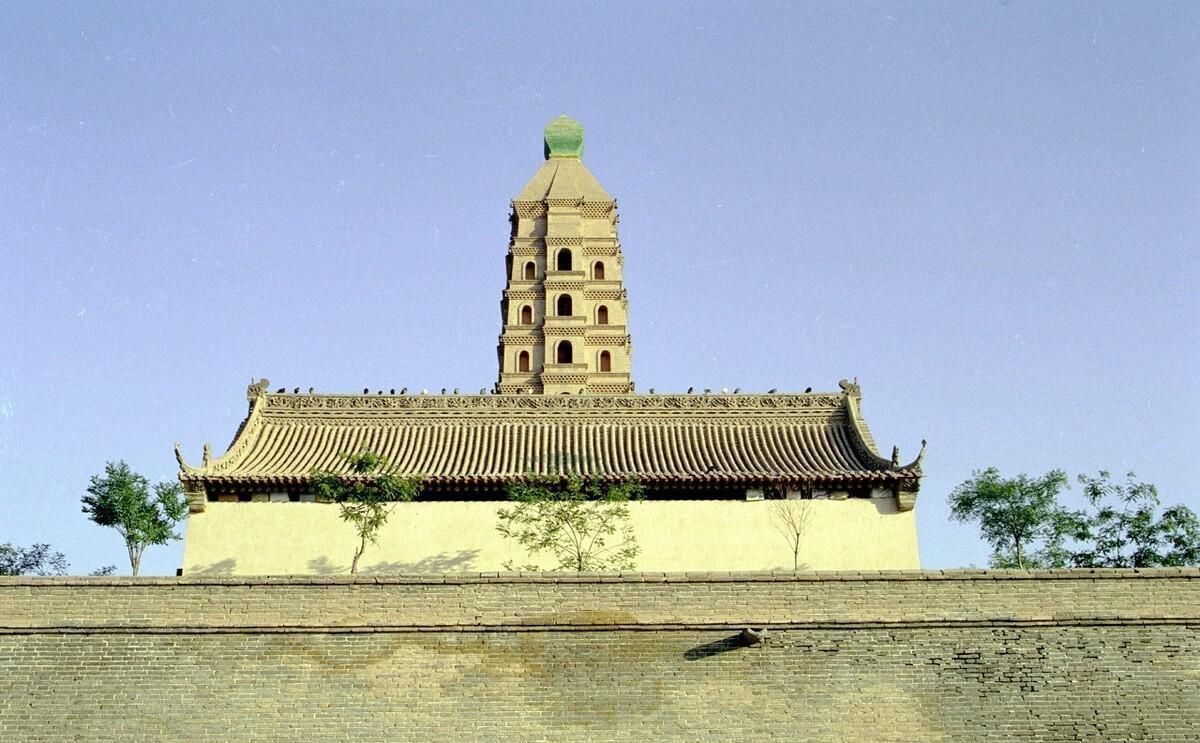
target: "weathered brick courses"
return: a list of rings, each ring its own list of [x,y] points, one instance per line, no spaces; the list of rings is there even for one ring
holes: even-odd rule
[[[510,740],[1199,740],[1200,725],[1200,570],[1102,571],[767,574],[492,575],[236,579],[0,578],[0,740],[467,740],[504,738]],[[744,627],[766,628],[766,642],[749,646],[739,635]]]

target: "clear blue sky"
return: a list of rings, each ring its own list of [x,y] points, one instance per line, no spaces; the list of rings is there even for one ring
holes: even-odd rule
[[[118,535],[90,524],[78,510],[89,476],[119,458],[156,480],[175,476],[174,440],[196,461],[205,440],[221,453],[244,415],[250,378],[332,392],[398,387],[490,387],[494,380],[509,201],[540,164],[543,124],[565,112],[586,125],[585,162],[620,203],[637,388],[835,389],[839,377],[859,377],[866,415],[885,455],[896,442],[907,460],[928,437],[927,473],[917,507],[924,566],[934,568],[987,562],[973,527],[948,523],[945,495],[974,470],[995,464],[1005,473],[1132,471],[1158,485],[1165,501],[1197,506],[1200,477],[1200,249],[1200,5],[1193,3],[749,4],[601,3],[84,3],[0,5],[0,542],[52,542],[80,573],[111,562],[128,571]],[[143,572],[172,574],[181,556],[179,545],[148,551]]]

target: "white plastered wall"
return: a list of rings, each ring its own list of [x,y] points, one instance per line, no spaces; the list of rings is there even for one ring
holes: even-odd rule
[[[186,531],[184,575],[266,575],[347,573],[356,539],[353,529],[339,519],[337,505],[306,502],[209,502],[204,512],[191,515]],[[720,501],[644,501],[630,504],[632,521],[641,551],[635,569],[647,571],[736,571],[792,569],[792,554],[772,515],[772,501]],[[518,566],[539,561],[496,531],[496,511],[504,502],[452,501],[399,504],[381,533],[378,545],[369,545],[360,563],[360,572],[442,573],[503,570],[509,560]],[[801,570],[919,569],[914,511],[896,512],[893,498],[803,501],[811,513],[799,556]]]

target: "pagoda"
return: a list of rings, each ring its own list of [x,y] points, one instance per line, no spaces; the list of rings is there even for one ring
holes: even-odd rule
[[[316,501],[308,481],[314,469],[348,473],[346,455],[367,450],[383,456],[393,473],[422,480],[422,495],[413,503],[403,503],[365,559],[366,570],[401,572],[494,570],[526,556],[496,531],[496,514],[509,484],[531,475],[565,478],[572,474],[614,483],[635,480],[646,488],[646,499],[629,505],[645,571],[790,569],[767,507],[773,499],[810,500],[811,522],[802,547],[806,569],[910,569],[918,567],[914,505],[925,447],[909,464],[881,456],[861,413],[861,389],[845,379],[834,392],[742,394],[637,394],[630,374],[631,349],[616,202],[582,163],[583,129],[573,119],[558,117],[545,128],[544,163],[512,202],[496,385],[490,394],[329,394],[271,391],[266,379],[250,383],[248,413],[224,454],[213,458],[206,444],[201,465],[190,465],[176,445],[181,480],[192,508],[185,543],[184,574],[295,574],[343,572],[350,527],[340,522],[336,505]]]
[[[618,221],[616,203],[581,161],[584,134],[579,123],[562,115],[547,126],[545,134],[545,162],[512,203],[510,243],[506,265],[507,281],[500,310],[505,321],[498,348],[499,368],[498,392],[505,394],[620,394],[634,391],[630,373],[631,342],[626,323],[628,304],[622,278],[623,261],[616,229]]]

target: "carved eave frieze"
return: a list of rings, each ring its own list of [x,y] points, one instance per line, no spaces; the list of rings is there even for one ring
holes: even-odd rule
[[[599,334],[596,335],[588,334],[585,339],[585,344],[589,346],[623,346],[627,347],[631,346],[631,336],[627,335]]]
[[[782,413],[818,410],[832,413],[843,410],[844,396],[828,393],[752,395],[657,394],[608,396],[600,395],[527,396],[523,395],[317,395],[272,393],[266,396],[265,413],[290,412],[400,410],[443,411],[494,411],[499,413],[525,411],[554,411],[612,413],[620,411],[693,411],[705,414],[721,412],[769,412]]]
[[[517,217],[524,219],[545,217],[547,212],[546,204],[541,201],[520,201],[514,200],[512,203],[512,208]]]
[[[626,291],[623,289],[584,289],[583,294],[585,300],[603,300],[620,301],[626,299]]]
[[[504,293],[504,298],[512,300],[525,300],[532,301],[545,299],[545,291],[541,288],[532,288],[528,289],[506,289]]]
[[[580,213],[584,218],[597,219],[611,218],[615,211],[616,205],[614,201],[583,201],[580,205]]]
[[[499,341],[503,346],[522,347],[535,347],[544,343],[544,336],[539,333],[535,334],[530,334],[514,335],[507,334],[499,336]]]

